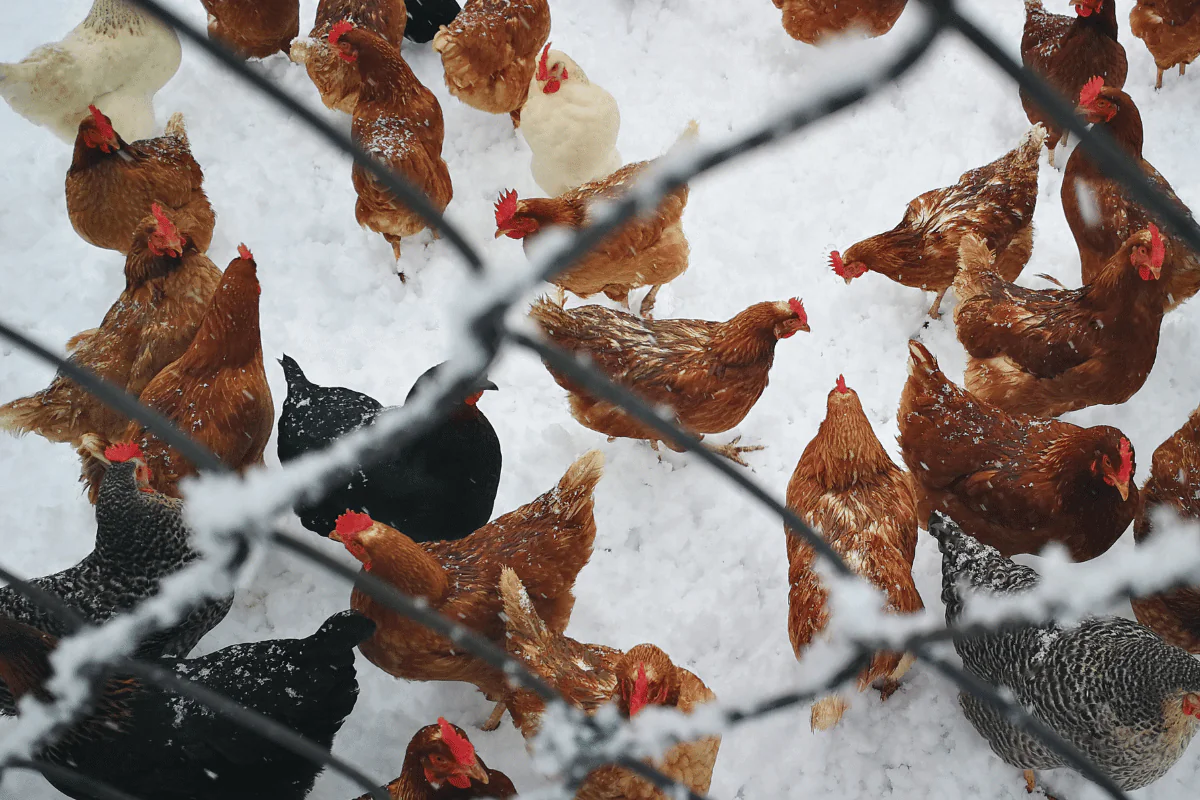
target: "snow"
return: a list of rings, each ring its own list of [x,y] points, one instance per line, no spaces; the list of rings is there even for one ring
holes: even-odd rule
[[[769,388],[737,432],[768,449],[748,456],[756,478],[781,498],[796,461],[824,415],[826,394],[840,372],[857,392],[878,435],[897,460],[895,412],[912,336],[921,335],[948,374],[960,380],[965,357],[953,334],[948,295],[941,322],[924,316],[932,297],[870,273],[847,287],[827,266],[828,253],[895,225],[909,200],[1009,151],[1029,128],[1013,84],[960,37],[947,35],[909,76],[864,103],[694,181],[684,224],[693,251],[690,270],[659,294],[658,315],[726,319],[756,301],[803,297],[813,332],[780,342]],[[810,686],[842,653],[816,648],[798,666],[786,635],[787,581],[782,524],[690,455],[606,440],[571,420],[564,395],[535,358],[508,348],[489,376],[502,388],[480,403],[501,437],[506,461],[495,511],[507,512],[553,486],[573,459],[597,446],[607,454],[606,474],[597,491],[598,539],[592,560],[579,576],[571,636],[617,647],[652,641],[706,682],[727,703],[748,704],[771,693]],[[210,255],[223,268],[245,241],[260,265],[264,351],[277,409],[286,391],[277,356],[293,355],[314,381],[355,387],[390,405],[400,403],[418,374],[455,351],[462,316],[485,299],[447,243],[422,234],[403,247],[407,286],[398,280],[388,243],[354,223],[349,161],[186,43],[181,71],[155,98],[158,122],[181,110],[219,220]],[[819,51],[788,39],[770,2],[555,0],[553,41],[616,97],[622,112],[621,151],[630,161],[659,156],[695,118],[703,146],[725,142],[821,89],[843,87],[920,30],[916,0],[890,35],[870,43]],[[996,758],[959,712],[954,688],[918,662],[901,690],[883,705],[873,693],[853,697],[842,725],[819,736],[809,732],[807,708],[784,711],[725,733],[710,793],[713,797],[1025,798],[1020,774]],[[0,237],[6,247],[4,321],[55,347],[98,321],[123,286],[121,256],[85,245],[69,228],[62,197],[70,149],[1,106],[0,135],[6,143]],[[509,292],[530,269],[518,242],[493,239],[492,203],[503,188],[538,197],[527,149],[505,116],[479,113],[448,96],[436,53],[405,42],[405,56],[443,105],[446,127],[445,155],[456,189],[447,213],[489,261],[488,289]],[[442,716],[465,727],[486,763],[509,774],[522,792],[546,787],[510,724],[489,735],[477,730],[491,706],[468,685],[400,683],[359,657],[362,697],[334,745],[337,753],[385,782],[397,774],[411,734]],[[0,523],[7,532],[2,563],[22,575],[45,574],[73,565],[93,547],[93,511],[80,494],[75,454],[38,438],[0,437]],[[348,605],[350,587],[291,555],[273,551],[242,586],[230,616],[200,644],[199,655],[242,640],[311,635],[325,618]],[[1066,416],[1077,424],[1115,424],[1128,435],[1140,457],[1136,478],[1144,481],[1153,449],[1183,423],[1200,394],[1187,343],[1198,324],[1187,305],[1164,320],[1158,363],[1141,391],[1124,406],[1092,408]],[[1128,84],[1147,125],[1146,154],[1190,206],[1200,209],[1200,165],[1191,152],[1198,123],[1195,76],[1168,75],[1163,92],[1153,93],[1154,65],[1143,45],[1127,33],[1130,0],[1119,0],[1118,13],[1131,64]],[[1062,175],[1043,160],[1035,250],[1022,283],[1041,287],[1040,271],[1077,285],[1079,260],[1058,199]],[[11,61],[71,28],[87,12],[90,0],[53,0],[9,8],[0,59]],[[53,370],[0,343],[0,400],[45,387]],[[303,68],[278,55],[253,66],[345,131],[350,118],[324,109]],[[965,10],[1016,55],[1023,21],[1022,4],[964,0]],[[1158,800],[1185,796],[1200,775],[1200,760],[1192,751],[1163,779],[1134,795]],[[933,615],[940,614],[937,542],[922,533],[916,564],[917,585]],[[59,796],[34,774],[7,772],[0,796],[45,800]],[[1100,794],[1069,772],[1041,776],[1053,791],[1076,799]],[[326,774],[311,797],[334,800],[362,793],[343,778]],[[289,514],[283,525],[353,566],[340,545],[320,543]],[[1120,566],[1133,548],[1128,534],[1095,568]],[[171,6],[200,26],[205,12],[195,0],[172,0]],[[301,34],[314,15],[316,0],[303,0]],[[0,738],[15,725],[0,719]]]

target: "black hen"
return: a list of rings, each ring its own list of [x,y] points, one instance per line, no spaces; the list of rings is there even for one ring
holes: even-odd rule
[[[1053,622],[1037,625],[1006,625],[993,634],[956,640],[955,646],[967,670],[992,685],[1010,690],[1015,700],[1084,753],[1124,790],[1138,789],[1158,779],[1180,758],[1200,723],[1200,662],[1134,621],[1115,617],[1096,617],[1069,628]],[[963,593],[989,595],[1019,594],[1035,587],[1040,579],[1034,570],[1013,562],[963,532],[951,519],[935,511],[928,524],[942,551],[942,593],[948,625],[956,622],[963,612]],[[1037,740],[1012,725],[1005,716],[971,694],[962,692],[959,700],[966,716],[1002,760],[1028,771],[1066,766],[1062,759]]]
[[[455,19],[461,9],[456,0],[406,0],[405,6],[407,15],[407,22],[404,35],[406,39],[418,43],[426,43],[432,40],[442,25],[448,25]]]
[[[149,490],[149,471],[136,444],[110,446],[105,454],[109,462],[101,482],[96,510],[97,528],[95,550],[75,566],[55,574],[34,579],[28,582],[57,597],[91,623],[102,623],[156,594],[163,579],[175,573],[199,556],[190,543],[191,534],[182,521],[183,502]],[[164,654],[186,656],[204,635],[224,618],[233,602],[231,597],[202,603],[177,624],[142,641],[136,651],[140,658],[156,658]],[[0,615],[31,626],[59,638],[67,632],[58,616],[47,612],[10,587],[0,588]],[[0,714],[15,714],[14,699],[0,680]]]
[[[490,521],[501,472],[502,456],[498,436],[476,404],[483,391],[497,389],[491,381],[483,381],[449,419],[386,461],[368,469],[356,471],[348,484],[333,489],[319,503],[297,506],[296,510],[305,528],[326,536],[335,529],[337,517],[349,510],[363,512],[420,542],[462,539]],[[319,386],[309,381],[294,360],[285,355],[281,360],[289,388],[279,421],[278,454],[284,464],[310,451],[324,449],[340,436],[372,422],[384,409],[376,400],[348,388]],[[409,399],[435,378],[440,364],[420,376],[408,394]]]
[[[131,678],[116,677],[107,681],[94,709],[36,754],[36,759],[68,767],[139,798],[166,800],[302,800],[311,789],[322,767],[267,741],[195,701]],[[158,663],[180,675],[259,712],[328,749],[346,717],[352,712],[358,695],[354,647],[374,633],[373,621],[347,610],[328,619],[315,634],[304,639],[283,639],[236,645],[193,660],[166,659]],[[44,682],[52,672],[48,657],[57,640],[18,623],[0,619],[0,672],[20,697],[29,692],[47,700]],[[98,800],[98,794],[52,781],[59,790],[77,800]]]

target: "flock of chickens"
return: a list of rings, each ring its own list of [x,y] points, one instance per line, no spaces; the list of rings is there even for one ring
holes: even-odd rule
[[[1171,235],[1079,149],[1068,158],[1061,199],[1082,260],[1083,287],[1033,290],[1014,284],[1031,255],[1041,149],[1054,151],[1065,135],[1025,98],[1031,129],[1010,153],[910,202],[899,225],[830,255],[831,268],[848,283],[869,271],[936,294],[930,316],[953,287],[957,336],[970,356],[963,389],[950,381],[916,340],[898,412],[903,469],[891,460],[843,377],[828,394],[826,417],[792,474],[786,501],[902,614],[924,608],[911,574],[919,527],[926,523],[942,549],[947,622],[961,615],[967,589],[989,594],[1028,591],[1038,575],[1007,558],[1059,542],[1080,562],[1105,553],[1133,521],[1138,542],[1152,535],[1151,512],[1161,505],[1200,518],[1200,410],[1155,453],[1149,481],[1138,491],[1131,441],[1113,427],[1082,428],[1055,418],[1069,410],[1125,402],[1141,388],[1154,363],[1163,316],[1200,290],[1200,255]],[[155,138],[152,98],[180,64],[176,35],[121,0],[96,0],[90,16],[65,39],[0,70],[0,92],[17,112],[75,142],[65,193],[71,225],[86,242],[124,254],[126,286],[101,323],[68,341],[71,360],[135,395],[238,471],[261,465],[276,419],[261,346],[257,265],[245,244],[222,273],[207,255],[216,220],[180,114]],[[593,494],[605,462],[598,450],[582,455],[543,496],[491,520],[503,462],[499,439],[476,403],[495,385],[482,380],[437,429],[296,511],[305,527],[344,546],[367,571],[493,641],[590,714],[611,702],[627,718],[651,704],[690,712],[716,695],[653,643],[623,651],[566,637],[576,577],[589,561],[596,535]],[[533,243],[546,230],[588,226],[599,201],[621,196],[650,162],[624,164],[615,148],[620,116],[615,100],[551,45],[547,0],[407,1],[321,0],[310,36],[300,38],[297,0],[205,0],[210,35],[246,58],[283,52],[305,67],[327,106],[353,115],[353,140],[445,208],[452,198],[440,104],[401,57],[401,38],[433,43],[452,95],[485,113],[508,114],[531,148],[541,199],[502,192],[495,206],[496,235]],[[736,428],[765,390],[778,341],[810,329],[800,298],[756,303],[727,321],[651,318],[657,290],[687,270],[686,185],[613,234],[565,273],[529,311],[546,336],[705,436]],[[1129,790],[1153,782],[1179,759],[1200,721],[1200,608],[1200,589],[1183,589],[1134,601],[1136,618],[1009,628],[956,645],[968,671],[1007,690]],[[491,667],[355,589],[350,605],[307,638],[236,645],[194,660],[185,656],[229,612],[231,596],[199,603],[171,627],[139,642],[136,652],[329,746],[358,697],[353,650],[403,680],[471,682],[496,705],[488,730],[508,715],[527,739],[541,731],[544,703]],[[196,467],[144,426],[116,414],[61,373],[44,391],[0,405],[0,428],[74,446],[97,520],[96,549],[76,567],[31,581],[97,625],[157,594],[161,581],[196,559],[178,486]],[[150,798],[305,798],[320,768],[164,689],[119,675],[107,679],[92,710],[37,754],[135,795]],[[1026,0],[1025,63],[1078,103],[1078,113],[1108,133],[1183,212],[1190,214],[1143,154],[1142,116],[1123,87],[1127,66],[1112,0],[1072,0],[1075,16],[1056,15]],[[465,731],[442,718],[414,734],[392,798],[513,796],[513,782],[478,759]],[[288,392],[278,424],[278,457],[287,463],[374,422],[385,407],[360,391],[313,384],[293,358],[282,356]],[[15,714],[23,697],[48,698],[49,656],[71,625],[10,587],[0,589],[0,713]],[[775,0],[789,35],[810,43],[852,27],[880,36],[894,25],[906,2]],[[1130,22],[1164,71],[1200,55],[1200,1],[1140,0]],[[789,534],[789,636],[798,659],[828,625],[829,611],[813,548]],[[1027,774],[1064,762],[973,696],[962,695],[963,712],[1001,757]],[[353,167],[357,221],[399,247],[426,224],[360,166]],[[660,442],[658,433],[547,365],[580,424],[608,436]],[[652,763],[697,793],[707,792],[721,739],[681,742]],[[661,792],[620,767],[602,767],[584,779],[578,798],[661,798]],[[913,660],[907,653],[879,652],[859,677],[857,689],[893,693]],[[812,705],[813,729],[837,725],[849,701],[836,693]],[[645,288],[637,313],[564,301],[601,293],[629,309],[631,292]],[[713,449],[742,465],[749,448],[734,441]],[[72,798],[99,797],[83,786],[51,780]],[[415,383],[410,399],[437,375],[436,365]]]

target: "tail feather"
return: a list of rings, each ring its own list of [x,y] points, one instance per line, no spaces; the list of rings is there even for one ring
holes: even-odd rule
[[[586,518],[592,515],[594,508],[594,489],[602,476],[605,461],[603,453],[594,449],[578,459],[567,471],[560,480],[557,489],[559,504],[566,503],[567,507],[558,509],[565,522],[579,524],[586,522]]]
[[[175,112],[169,119],[165,128],[165,135],[173,137],[182,142],[185,146],[189,145],[183,114],[180,112]]]
[[[1003,556],[994,548],[965,533],[948,515],[935,511],[929,521],[928,530],[938,541],[939,548],[942,553],[942,599],[946,607],[947,621],[952,622],[961,615],[963,607],[962,584],[994,594],[1016,594],[1032,588],[1039,582],[1038,574],[1031,568],[1016,564]]]
[[[972,233],[964,236],[960,244],[958,263],[958,270],[953,283],[954,291],[961,302],[984,292],[985,288],[984,283],[994,262],[994,256],[983,238]]]
[[[947,380],[941,373],[938,363],[924,344],[912,338],[909,342],[910,359],[908,367],[909,375],[923,383],[943,383]]]
[[[550,631],[538,615],[521,580],[514,570],[506,566],[501,570],[500,587],[506,621],[507,634],[510,644],[519,644],[513,640],[525,640],[532,644],[540,644],[549,636]]]
[[[95,433],[89,433],[82,436],[77,451],[82,460],[80,481],[88,486],[88,496],[91,503],[95,504],[98,498],[99,488],[106,468],[109,463],[103,453],[110,443],[105,437]]]
[[[375,622],[358,612],[348,610],[337,613],[328,618],[311,638],[311,641],[320,643],[322,647],[331,650],[351,650],[362,642],[374,635],[376,628]]]
[[[288,54],[289,58],[293,63],[302,64],[307,64],[316,43],[309,37],[298,37],[291,43]]]
[[[848,701],[840,695],[829,695],[819,700],[812,705],[810,715],[810,728],[813,732],[827,730],[838,724],[845,712],[849,707]]]
[[[56,434],[56,432],[69,428],[73,412],[71,404],[57,403],[47,403],[43,393],[39,393],[12,401],[0,407],[0,428],[18,437],[31,433],[37,433],[54,442],[70,441]]]
[[[688,123],[684,130],[680,134],[667,152],[671,152],[688,143],[693,142],[698,139],[699,133],[699,128],[698,123],[695,119],[691,119]]]

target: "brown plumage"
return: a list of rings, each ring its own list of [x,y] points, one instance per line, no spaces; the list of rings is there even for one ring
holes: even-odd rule
[[[1124,47],[1119,43],[1115,0],[1076,0],[1074,15],[1063,15],[1047,12],[1041,0],[1025,0],[1026,18],[1021,45],[1022,59],[1025,66],[1043,78],[1069,102],[1073,102],[1087,81],[1099,74],[1110,86],[1123,87],[1127,78],[1128,64]],[[1020,93],[1022,105],[1031,124],[1041,123],[1048,131],[1045,143],[1050,153],[1050,164],[1054,165],[1054,152],[1065,132],[1049,116],[1036,106],[1023,88]],[[1059,0],[1065,8],[1065,0]]]
[[[677,421],[697,434],[719,433],[735,427],[744,419],[766,388],[777,342],[810,328],[800,300],[757,303],[724,323],[696,319],[642,320],[626,313],[592,305],[566,310],[542,298],[533,304],[530,315],[554,343],[570,352],[589,358],[595,367],[658,407],[671,408]],[[584,426],[612,437],[643,439],[656,443],[662,439],[656,431],[626,415],[618,406],[592,397],[574,382],[547,366],[557,383],[569,392],[572,416]],[[715,450],[744,465],[739,454],[751,448],[734,447],[734,443]]]
[[[1135,233],[1111,259],[1094,282],[1075,290],[1031,290],[1005,281],[992,271],[992,257],[985,244],[973,235],[963,239],[960,272],[953,287],[961,300],[953,315],[959,338],[970,355],[964,383],[970,393],[1009,412],[1049,417],[1098,404],[1123,404],[1142,387],[1155,362],[1170,271],[1162,270],[1167,246],[1156,229]]]
[[[208,32],[210,38],[224,45],[242,58],[265,58],[278,52],[288,53],[291,42],[299,35],[299,0],[200,0],[209,15]]]
[[[640,644],[624,652],[603,645],[583,644],[560,633],[543,622],[517,574],[506,568],[500,582],[506,620],[508,652],[563,694],[566,700],[590,715],[612,701],[625,719],[635,715],[646,705],[659,705],[690,714],[700,705],[717,698],[692,672],[674,665],[666,653],[652,644]],[[701,795],[708,791],[721,737],[708,737],[674,746],[659,759],[648,759],[647,763]],[[576,793],[576,800],[665,800],[666,794],[620,767],[606,766],[589,773]],[[542,701],[534,693],[519,689],[509,693],[507,700],[515,724],[529,740],[541,730]]]
[[[1135,464],[1132,445],[1120,431],[1107,425],[1085,429],[1059,420],[1012,415],[972,395],[948,381],[927,349],[917,341],[910,341],[909,377],[902,393],[898,416],[900,449],[913,478],[918,502],[918,518],[923,524],[936,509],[950,516],[970,535],[1006,555],[1039,552],[1049,541],[1062,543],[1075,561],[1089,560],[1107,551],[1131,523],[1140,503],[1133,480]]]
[[[1131,200],[1120,183],[1106,174],[1081,148],[1076,148],[1068,161],[1061,190],[1063,209],[1080,252],[1082,279],[1085,284],[1094,281],[1109,259],[1128,239],[1139,231],[1148,229],[1154,221],[1141,206]],[[1142,155],[1144,137],[1141,115],[1132,99],[1121,90],[1094,84],[1081,97],[1078,112],[1096,127],[1109,134],[1126,154],[1140,165],[1148,178],[1180,211],[1191,217],[1191,212],[1179,199],[1168,182]],[[1194,295],[1200,287],[1200,254],[1181,246],[1168,249],[1165,270],[1171,274],[1167,284],[1168,310]],[[1162,231],[1170,239],[1170,228]]]
[[[1040,151],[1046,132],[1043,126],[1034,126],[1014,149],[992,163],[963,174],[956,185],[924,193],[909,203],[903,219],[895,228],[856,243],[842,254],[834,251],[830,257],[835,273],[848,282],[872,270],[904,285],[938,293],[928,314],[937,319],[941,300],[957,273],[959,245],[965,233],[979,234],[998,255],[995,269],[1008,281],[1016,280],[1031,255],[1033,238],[1032,220],[1037,200]]]
[[[1135,540],[1140,544],[1153,534],[1152,516],[1161,507],[1168,506],[1187,519],[1200,519],[1200,408],[1197,408],[1181,428],[1154,451],[1149,477],[1142,488],[1143,504],[1134,526]],[[1200,655],[1200,586],[1171,591],[1132,600],[1132,606],[1138,621],[1150,628],[1169,643]]]
[[[828,394],[826,417],[795,467],[787,489],[787,505],[828,541],[856,573],[886,593],[888,611],[910,614],[924,608],[912,577],[918,526],[915,499],[910,476],[894,464],[873,431],[857,395],[839,375],[837,386]],[[789,635],[797,660],[829,622],[828,595],[815,568],[817,553],[790,529],[785,530],[789,568]],[[910,665],[912,660],[897,652],[878,652],[857,679],[860,692],[878,681],[886,699]],[[812,705],[811,728],[824,730],[837,724],[849,703],[835,694]]]
[[[184,432],[211,451],[228,467],[238,470],[263,463],[263,454],[274,423],[274,406],[264,370],[259,325],[259,286],[255,262],[245,245],[227,268],[190,347],[176,360],[160,371],[146,386],[138,399],[175,423]],[[196,472],[195,466],[137,422],[130,422],[118,439],[138,443],[152,472],[152,488],[171,497],[180,497],[177,481]],[[80,453],[84,460],[83,477],[93,503],[103,474],[103,450],[108,444],[104,437],[86,435]]]
[[[425,726],[416,732],[408,744],[400,776],[385,787],[391,800],[467,800],[471,798],[495,798],[503,800],[516,796],[517,792],[511,780],[502,772],[489,768],[477,754],[463,729],[439,717],[439,723]],[[356,800],[373,800],[369,794],[364,794]]]
[[[80,123],[73,159],[66,177],[66,200],[68,215],[75,230],[84,240],[98,247],[128,253],[137,226],[150,212],[155,202],[173,213],[173,219],[191,238],[200,252],[207,252],[215,223],[215,215],[203,190],[203,171],[190,152],[182,114],[173,114],[162,137],[126,143],[112,127],[110,119],[93,106],[92,115]]]
[[[905,8],[907,0],[773,0],[775,6],[783,11],[782,23],[785,30],[791,37],[809,44],[817,44],[826,38],[851,33],[863,33],[872,37],[880,36],[891,30]]]
[[[1138,0],[1130,15],[1130,25],[1132,33],[1144,42],[1155,61],[1157,69],[1156,89],[1161,89],[1164,73],[1178,65],[1180,76],[1185,74],[1186,66],[1200,56],[1200,5],[1194,0]]]
[[[304,64],[326,107],[353,114],[361,87],[361,78],[355,65],[339,57],[337,48],[328,42],[328,37],[334,24],[343,20],[351,22],[354,26],[374,32],[398,50],[406,28],[406,6],[404,0],[321,0],[317,8],[314,25],[307,38],[298,38],[290,47],[290,57],[293,62]]]
[[[433,39],[433,49],[441,55],[447,88],[459,100],[476,109],[495,114],[509,113],[513,115],[514,126],[519,124],[519,111],[527,98],[539,54],[549,36],[551,25],[550,9],[546,0],[469,0],[454,20],[440,29]]]
[[[590,558],[596,533],[593,491],[603,472],[603,455],[594,450],[575,461],[555,487],[524,506],[502,516],[467,537],[456,541],[416,543],[399,531],[355,513],[343,514],[330,538],[343,543],[371,574],[409,595],[427,600],[431,607],[502,646],[505,634],[499,585],[501,568],[510,566],[533,591],[538,612],[556,632],[566,628],[574,602],[573,587],[578,573]],[[359,647],[364,656],[389,674],[409,680],[460,681],[474,684],[491,699],[501,701],[508,687],[502,673],[461,650],[447,639],[381,605],[356,589],[351,596],[352,607],[377,623],[376,635]]]
[[[77,334],[67,344],[71,360],[137,396],[155,375],[185,352],[192,341],[221,277],[221,272],[173,222],[174,214],[156,207],[156,214],[140,221],[125,263],[126,287],[97,327]],[[84,433],[95,432],[110,440],[124,431],[130,420],[111,409],[71,379],[59,373],[45,390],[0,406],[0,427],[18,435],[34,432],[54,442],[68,442],[78,446]]]
[[[443,211],[452,199],[453,189],[447,165],[441,156],[444,132],[442,111],[436,97],[421,84],[396,47],[376,33],[356,26],[345,30],[339,24],[330,38],[344,59],[357,66],[361,80],[359,97],[353,112],[352,138],[357,144],[392,170],[404,176],[425,194],[439,211]],[[381,234],[392,246],[395,257],[399,261],[401,239],[426,229],[426,222],[403,205],[366,170],[355,163],[352,170],[353,185],[358,195],[355,210],[357,223]]]
[[[583,298],[602,292],[615,301],[627,303],[630,290],[644,286],[653,287],[639,306],[645,316],[652,311],[659,288],[685,273],[689,262],[689,247],[680,219],[689,199],[689,188],[685,185],[665,196],[654,214],[638,216],[605,239],[568,269],[551,279],[554,284]],[[644,161],[627,165],[610,175],[567,191],[555,198],[534,198],[518,200],[515,191],[504,192],[496,206],[497,239],[501,236],[522,240],[526,253],[543,230],[557,228],[578,230],[595,222],[594,204],[621,198],[653,161]],[[698,129],[693,121],[680,137],[680,141],[695,137]]]

